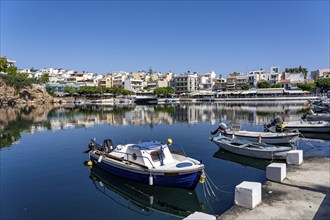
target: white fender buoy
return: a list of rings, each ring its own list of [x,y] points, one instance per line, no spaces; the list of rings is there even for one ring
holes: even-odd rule
[[[150,206],[151,205],[153,204],[153,200],[154,200],[153,196],[150,196],[149,199]]]
[[[104,185],[102,181],[99,181],[99,185],[102,187],[104,187]]]
[[[103,158],[102,154],[98,159],[98,163],[102,163],[101,162]]]
[[[151,174],[149,177],[149,185],[153,185],[153,178]]]

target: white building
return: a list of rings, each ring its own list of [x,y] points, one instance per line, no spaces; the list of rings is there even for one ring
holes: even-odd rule
[[[211,72],[200,75],[198,75],[198,86],[199,90],[212,90],[213,87],[215,82],[214,81],[215,77],[216,79],[216,73],[213,71],[211,71]]]
[[[198,78],[197,74],[191,74],[187,73],[189,74],[184,74],[176,76],[173,78],[173,82],[172,86],[173,86],[176,93],[189,93],[198,90]]]

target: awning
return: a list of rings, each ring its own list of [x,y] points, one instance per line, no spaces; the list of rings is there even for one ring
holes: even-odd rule
[[[257,94],[283,94],[284,90],[285,89],[261,89],[263,90],[259,89],[257,90]]]
[[[255,94],[258,92],[255,90],[247,90],[242,92],[239,94],[244,94],[242,95],[247,94]]]
[[[301,94],[310,93],[308,91],[298,90],[286,90],[285,92],[289,93],[290,94]]]

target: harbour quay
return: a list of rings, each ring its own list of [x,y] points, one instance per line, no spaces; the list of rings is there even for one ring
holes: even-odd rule
[[[241,206],[235,205],[221,215],[216,217],[217,220],[246,219],[323,219],[325,220],[330,219],[330,158],[306,158],[300,166],[294,165],[287,165],[287,171],[286,178],[281,182],[276,182],[268,180],[262,185],[262,202],[253,209],[246,208]],[[214,219],[214,216],[204,216],[204,219]],[[187,217],[187,219],[192,219],[194,218]]]

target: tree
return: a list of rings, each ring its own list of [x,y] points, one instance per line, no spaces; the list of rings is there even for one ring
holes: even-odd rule
[[[69,86],[65,86],[64,88],[64,92],[69,93],[72,97],[73,94],[77,92],[77,89],[73,87]]]
[[[7,66],[8,68],[7,59],[3,57],[2,57],[0,59],[0,72],[6,72]]]
[[[315,85],[316,83],[316,87],[317,87],[323,92],[328,92],[330,89],[330,78],[324,78],[316,80]]]
[[[265,81],[261,82],[258,82],[257,84],[257,88],[270,88],[271,86],[269,82]]]
[[[159,95],[157,96],[162,95],[163,95],[167,97],[170,95],[172,95],[174,93],[174,89],[171,87],[159,87],[161,88],[157,88],[154,90],[154,94]]]
[[[49,74],[48,73],[44,73],[44,75],[43,73],[39,79],[39,82],[42,83],[48,83],[49,81]]]
[[[310,91],[314,90],[316,87],[315,83],[299,83],[297,84],[298,88],[299,88],[303,90]]]
[[[241,86],[241,89],[244,90],[248,90],[252,87],[251,86],[250,84],[245,84]]]
[[[282,85],[280,84],[275,84],[271,85],[271,88],[282,88]]]

